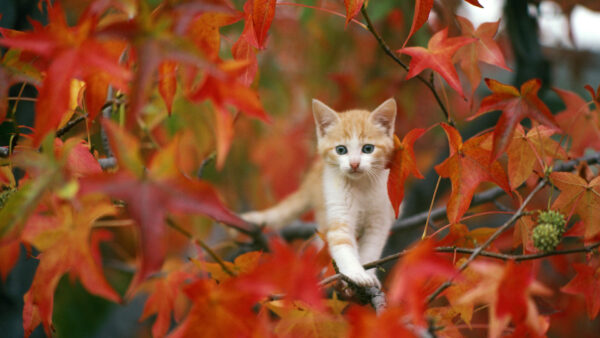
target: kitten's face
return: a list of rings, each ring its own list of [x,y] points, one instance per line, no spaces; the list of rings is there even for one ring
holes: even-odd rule
[[[313,99],[313,112],[317,126],[318,150],[324,160],[328,165],[338,168],[343,175],[351,179],[357,179],[363,177],[372,177],[385,168],[393,151],[393,133],[396,110],[396,102],[390,98],[372,112],[361,110],[352,110],[341,113],[336,112],[319,101]]]

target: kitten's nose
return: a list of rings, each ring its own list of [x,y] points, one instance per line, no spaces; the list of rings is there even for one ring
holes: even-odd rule
[[[350,162],[350,165],[353,170],[357,170],[360,164],[360,162]]]

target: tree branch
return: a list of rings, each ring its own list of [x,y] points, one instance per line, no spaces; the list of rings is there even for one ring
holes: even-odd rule
[[[600,163],[600,151],[598,152],[593,152],[576,159],[559,163],[553,166],[553,171],[558,172],[571,171],[578,165],[581,163],[594,164]],[[403,230],[409,230],[420,226],[426,222],[427,216],[427,212],[425,211],[406,218],[396,220],[391,230],[393,232]],[[491,202],[506,193],[499,187],[495,187],[474,195],[474,196],[470,205],[471,207]],[[446,206],[432,209],[431,215],[431,219],[436,220],[443,219],[446,215]]]
[[[507,261],[506,260],[522,261],[533,260],[553,256],[564,255],[578,253],[587,253],[591,252],[595,249],[600,247],[600,242],[599,242],[579,248],[567,249],[548,252],[544,253],[526,254],[520,255],[499,253],[488,251],[480,251],[479,256]],[[365,264],[363,266],[366,270],[378,267],[388,262],[396,260],[405,255],[409,250],[404,250],[399,252]],[[456,253],[467,254],[473,254],[478,249],[474,248],[450,247],[438,247],[434,249],[440,253],[448,253],[452,254]],[[335,274],[325,278],[319,282],[319,285],[326,285],[342,278],[342,274]]]
[[[475,249],[470,256],[458,269],[459,271],[463,271],[476,257],[480,255],[482,251],[486,248],[506,230],[519,218],[524,214],[523,212],[525,208],[529,203],[535,194],[541,190],[548,182],[548,178],[543,178],[534,189],[533,189],[514,214],[503,224],[480,246]],[[453,280],[452,278],[443,284],[428,297],[428,304],[432,301],[451,285]]]
[[[367,28],[373,35],[384,52],[389,56],[406,71],[409,72],[409,67],[401,60],[397,57],[380,35],[374,27],[372,23],[364,5],[361,7],[361,12],[367,23]],[[443,103],[435,88],[433,81],[428,80],[421,75],[417,75],[417,78],[428,87],[434,96],[444,115],[447,121],[450,125],[454,126],[454,122],[451,117],[447,109]]]

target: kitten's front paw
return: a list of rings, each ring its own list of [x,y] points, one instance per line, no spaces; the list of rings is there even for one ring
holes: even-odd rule
[[[340,273],[346,276],[352,281],[359,286],[366,287],[372,287],[381,288],[381,284],[375,274],[367,272],[363,269],[360,270],[356,269],[357,270],[344,271],[340,271]]]

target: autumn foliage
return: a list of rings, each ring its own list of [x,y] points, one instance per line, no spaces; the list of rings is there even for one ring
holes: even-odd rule
[[[26,260],[38,262],[26,292],[20,295],[23,333],[65,334],[71,327],[55,313],[70,304],[57,300],[77,285],[109,306],[125,307],[141,297],[144,304],[135,312],[140,322],[131,334],[179,337],[314,337],[506,336],[591,335],[600,331],[600,175],[600,88],[597,83],[579,85],[582,94],[532,78],[517,84],[506,83],[515,62],[500,21],[477,25],[454,12],[458,4],[486,10],[485,3],[469,0],[435,4],[433,0],[415,0],[396,6],[393,1],[334,0],[328,1],[223,0],[157,1],[135,0],[39,1],[47,21],[31,21],[31,30],[0,29],[0,122],[14,127],[0,151],[0,276],[6,284]],[[388,194],[398,217],[390,242],[391,255],[369,267],[382,269],[383,289],[376,294],[353,285],[337,274],[326,249],[298,239],[285,242],[274,231],[241,221],[237,212],[267,207],[295,189],[313,158],[313,125],[308,103],[314,96],[341,110],[358,107],[373,108],[385,98],[394,97],[399,103],[395,142],[396,151],[389,167]],[[432,177],[435,188],[421,209],[420,233],[409,247],[394,246],[394,237],[413,227],[398,210],[406,195],[426,177]],[[555,248],[537,247],[532,235],[544,210],[557,210],[568,222]],[[19,125],[18,106],[27,100],[35,101],[33,126]],[[35,87],[36,97],[22,97],[24,85]],[[495,122],[488,128],[481,121],[492,115]],[[11,86],[22,89],[15,97]]]

